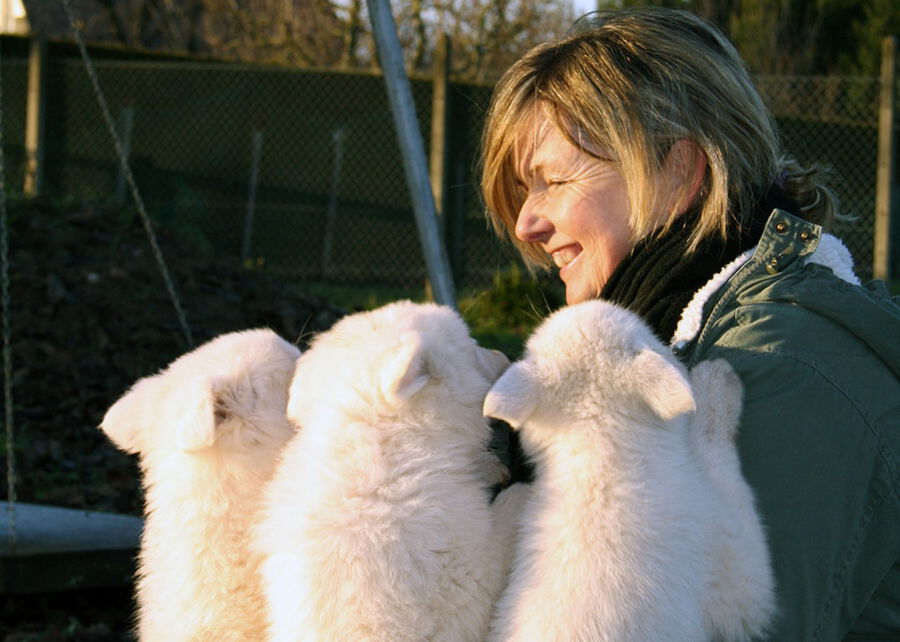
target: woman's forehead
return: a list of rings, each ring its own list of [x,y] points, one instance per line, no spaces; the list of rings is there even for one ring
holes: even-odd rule
[[[515,132],[512,155],[513,167],[519,178],[529,175],[535,154],[550,133],[557,128],[543,108],[537,107],[535,109],[527,110]]]
[[[513,169],[518,179],[528,177],[534,167],[567,160],[569,156],[576,157],[586,153],[594,158],[611,160],[617,157],[609,146],[595,143],[580,127],[574,136],[557,124],[545,106],[536,109],[527,111],[515,133],[512,155]]]

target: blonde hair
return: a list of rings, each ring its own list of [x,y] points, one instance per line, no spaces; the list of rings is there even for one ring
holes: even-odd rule
[[[677,198],[661,204],[653,183],[675,141],[689,139],[705,156],[708,165],[698,195],[692,204],[701,210],[691,241],[692,250],[705,237],[716,234],[723,236],[753,211],[753,207],[773,182],[783,185],[786,193],[797,201],[806,217],[823,223],[837,209],[832,193],[818,184],[816,173],[780,156],[780,144],[773,120],[734,47],[714,25],[688,12],[654,7],[642,7],[592,15],[589,28],[556,41],[538,45],[513,64],[496,85],[482,137],[482,194],[496,233],[511,239],[529,265],[547,265],[548,258],[537,246],[517,240],[514,233],[517,216],[527,195],[516,174],[517,144],[538,110],[542,110],[573,144],[590,154],[582,140],[611,149],[626,183],[634,241],[653,233],[662,212],[666,222],[659,231],[664,231],[675,219]],[[690,185],[685,179],[678,197],[685,197]]]

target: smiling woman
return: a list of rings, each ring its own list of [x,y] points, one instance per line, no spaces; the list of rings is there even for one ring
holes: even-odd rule
[[[671,337],[681,313],[697,290],[724,265],[755,244],[773,207],[780,207],[816,222],[828,221],[836,209],[830,191],[818,183],[816,174],[781,158],[774,123],[733,46],[715,28],[695,18],[666,24],[674,16],[690,16],[678,11],[637,10],[596,16],[597,26],[533,48],[506,72],[496,88],[484,133],[482,187],[492,223],[499,234],[510,238],[531,266],[553,266],[552,253],[566,240],[568,258],[579,256],[579,277],[562,271],[569,303],[599,295],[631,307],[649,321],[664,339]],[[530,208],[525,206],[537,185],[528,185],[526,173],[549,161],[565,164],[592,157],[620,177],[618,190],[606,185],[588,199],[602,203],[574,240],[548,233],[554,217],[546,215],[537,235],[518,236],[520,229],[529,230]],[[653,272],[664,289],[648,297],[620,274],[625,271]],[[649,243],[652,247],[635,259],[635,250]],[[781,186],[772,181],[782,175]]]
[[[532,268],[558,269],[569,305],[600,298],[636,312],[687,366],[722,357],[738,372],[746,391],[738,438],[741,470],[756,496],[768,534],[780,610],[769,634],[772,640],[900,639],[900,434],[897,419],[900,414],[900,309],[879,283],[860,285],[846,247],[827,231],[838,206],[820,171],[783,156],[775,124],[732,43],[713,25],[685,11],[644,7],[596,14],[571,36],[535,47],[509,68],[495,88],[482,140],[482,188],[488,215],[498,235],[509,239]]]

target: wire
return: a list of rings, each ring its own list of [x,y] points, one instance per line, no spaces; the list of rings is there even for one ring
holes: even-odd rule
[[[17,546],[16,500],[16,479],[12,374],[11,319],[9,268],[8,221],[6,195],[3,130],[2,59],[0,59],[0,300],[2,300],[2,340],[5,414],[6,458],[8,533],[8,538],[11,554],[15,554]]]
[[[156,236],[138,189],[129,163],[109,109],[99,83],[96,71],[88,54],[85,43],[72,11],[69,0],[63,0],[63,5],[70,25],[109,132],[111,136],[133,198],[137,208],[170,297],[175,309],[179,324],[186,340],[188,348],[193,348],[193,337],[185,315],[157,241]]]

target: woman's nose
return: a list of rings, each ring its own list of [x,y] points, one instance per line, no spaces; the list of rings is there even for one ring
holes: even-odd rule
[[[520,210],[516,223],[515,230],[516,238],[523,242],[532,243],[542,243],[547,241],[552,234],[553,230],[552,223],[538,212],[526,202]]]

